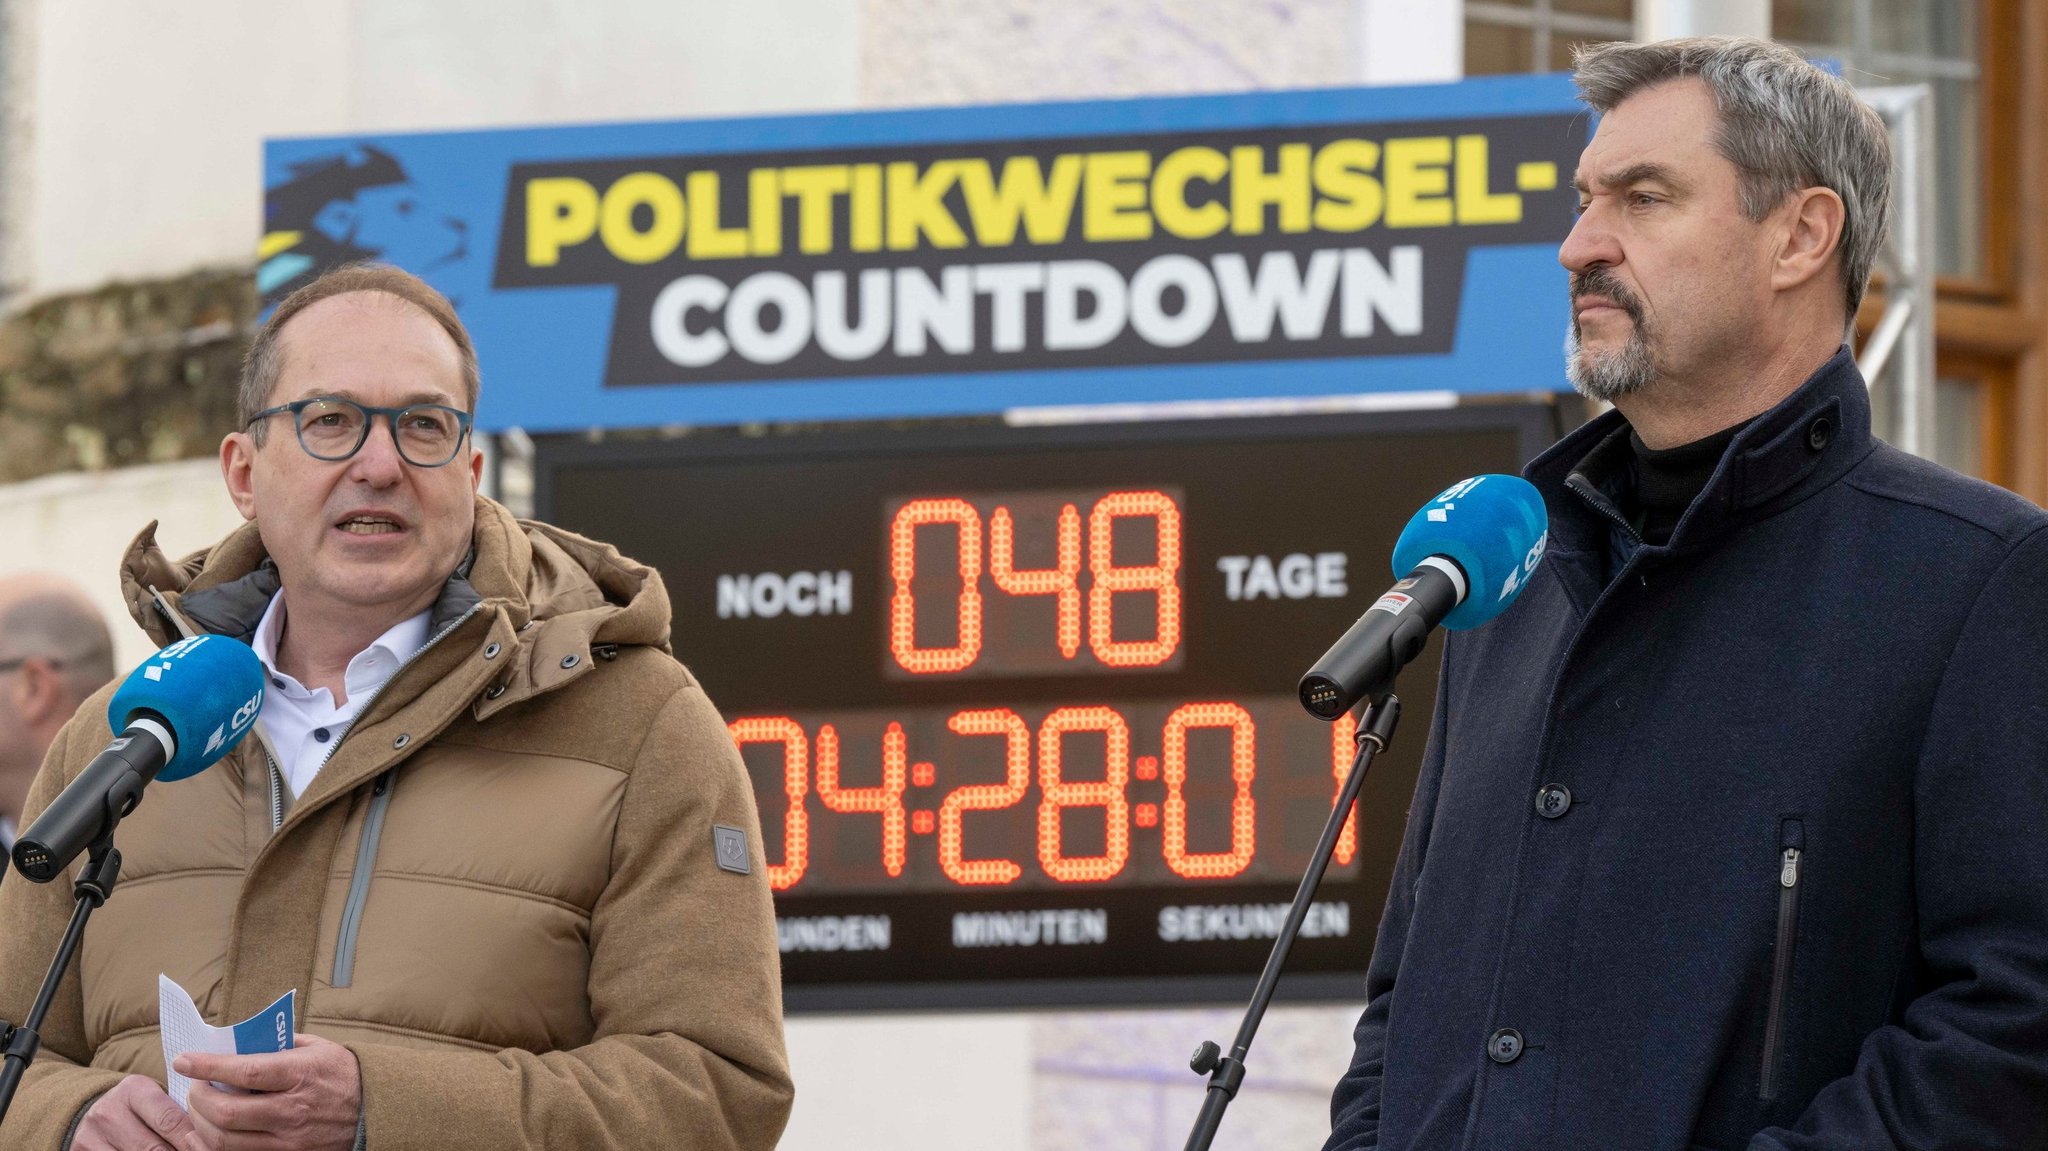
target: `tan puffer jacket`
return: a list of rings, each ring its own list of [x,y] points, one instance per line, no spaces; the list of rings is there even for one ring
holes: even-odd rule
[[[186,986],[212,1023],[239,1021],[296,987],[301,1029],[347,1044],[360,1059],[368,1148],[772,1148],[792,1101],[781,1027],[778,955],[757,819],[744,767],[712,703],[668,650],[669,604],[657,574],[603,545],[513,516],[480,499],[472,562],[435,607],[431,642],[380,691],[274,831],[271,768],[254,738],[204,774],[153,787],[116,836],[125,861],[119,888],[94,919],[0,1139],[6,1149],[59,1149],[81,1108],[129,1072],[163,1079],[156,982],[160,970]],[[175,636],[145,589],[152,584],[209,632],[249,634],[276,583],[252,526],[176,566],[155,549],[152,524],[131,548],[122,576],[137,619],[160,644]],[[69,884],[34,885],[15,877],[0,886],[0,1018],[24,1018],[72,908]],[[110,688],[89,701],[61,735],[27,802],[32,819],[111,737],[104,715]],[[743,828],[753,857],[748,875],[718,867],[712,826]]]

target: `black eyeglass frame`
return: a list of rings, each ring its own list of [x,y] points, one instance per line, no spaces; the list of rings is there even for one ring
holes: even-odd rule
[[[358,453],[366,443],[379,414],[386,418],[394,447],[402,459],[410,465],[423,468],[439,468],[453,462],[473,428],[473,415],[459,409],[439,404],[415,404],[402,408],[380,407],[337,396],[315,396],[266,409],[255,414],[245,423],[245,428],[274,415],[288,412],[293,415],[295,435],[303,450],[312,458],[326,462],[345,462]],[[303,432],[303,413],[306,408],[321,403],[348,405],[364,413],[364,420],[356,444],[343,454],[336,456],[323,455],[315,451],[305,442]],[[409,455],[397,430],[399,418],[406,413],[423,409],[450,412],[456,417],[459,429],[448,456],[436,463],[424,463]]]

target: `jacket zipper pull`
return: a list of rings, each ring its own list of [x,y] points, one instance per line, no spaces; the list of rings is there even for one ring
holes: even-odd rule
[[[1796,887],[1798,880],[1798,871],[1801,851],[1794,847],[1786,847],[1783,852],[1783,860],[1780,878],[1781,886],[1789,889]]]

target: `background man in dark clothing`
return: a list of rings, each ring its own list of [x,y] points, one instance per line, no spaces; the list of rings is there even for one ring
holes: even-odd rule
[[[1867,390],[1841,342],[1887,225],[1890,153],[1881,122],[1840,82],[1769,42],[1719,38],[1602,46],[1578,57],[1580,91],[1603,117],[1578,167],[1581,215],[1560,253],[1573,285],[1567,368],[1580,391],[1616,406],[1528,465],[1552,516],[1548,557],[1513,611],[1447,643],[1438,708],[1373,958],[1353,1064],[1334,1097],[1331,1148],[1915,1149],[2048,1147],[2048,643],[2048,514],[2018,498],[1895,451],[1871,438]]]

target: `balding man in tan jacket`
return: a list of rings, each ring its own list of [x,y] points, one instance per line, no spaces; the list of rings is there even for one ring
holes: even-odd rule
[[[481,466],[467,440],[476,394],[475,356],[446,302],[404,273],[375,268],[329,273],[280,305],[252,350],[242,399],[248,429],[222,444],[227,488],[251,523],[209,551],[174,564],[142,533],[121,573],[137,621],[161,644],[188,628],[250,641],[270,675],[257,739],[195,778],[152,788],[116,836],[126,860],[121,884],[95,918],[42,1034],[44,1046],[0,1132],[7,1149],[173,1147],[186,1151],[235,1149],[772,1148],[793,1097],[782,1040],[777,944],[751,785],[721,718],[669,647],[669,604],[658,575],[601,544],[523,520],[475,494]],[[209,1022],[233,1023],[297,988],[301,1035],[294,1050],[272,1055],[180,1058],[178,1070],[194,1079],[189,1116],[165,1095],[155,980],[160,970],[190,990]],[[69,885],[0,884],[0,1017],[23,1017],[71,907]],[[28,801],[31,819],[109,738],[101,695],[63,732]],[[208,1079],[261,1094],[221,1092]]]

